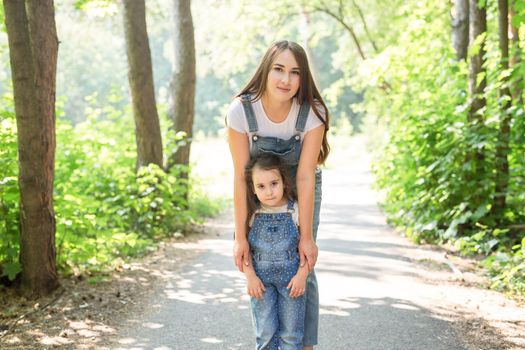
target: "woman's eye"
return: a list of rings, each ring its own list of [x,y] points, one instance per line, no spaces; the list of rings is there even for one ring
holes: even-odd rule
[[[258,185],[257,188],[260,189],[264,189],[264,185]]]
[[[296,75],[300,75],[300,72],[298,71],[292,71],[292,74]]]
[[[280,67],[274,67],[274,71],[275,70],[279,72],[283,71],[284,70]]]

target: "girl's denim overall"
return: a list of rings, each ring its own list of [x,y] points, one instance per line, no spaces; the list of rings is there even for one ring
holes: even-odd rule
[[[257,213],[248,236],[255,272],[265,286],[265,291],[262,299],[251,298],[251,307],[256,336],[256,350],[301,350],[304,330],[305,305],[306,299],[304,295],[297,298],[290,297],[287,285],[297,272],[300,260],[298,250],[299,232],[291,214],[294,202],[289,200],[287,212],[279,213]]]
[[[285,140],[274,137],[263,137],[257,135],[258,128],[252,104],[250,95],[246,94],[241,97],[245,115],[247,119],[252,145],[250,151],[251,157],[263,152],[275,154],[281,157],[287,164],[294,188],[296,187],[296,176],[297,168],[301,151],[301,142],[300,133],[304,131],[310,108],[307,102],[303,103],[300,108],[295,127],[297,133],[292,138]],[[305,328],[303,342],[303,346],[309,346],[316,345],[318,340],[319,300],[318,285],[314,270],[312,271],[307,280],[306,297]],[[322,181],[322,174],[320,169],[318,168],[315,175],[315,186],[314,203],[313,224],[312,231],[314,240],[316,240],[319,223],[319,216],[322,193],[321,189]]]

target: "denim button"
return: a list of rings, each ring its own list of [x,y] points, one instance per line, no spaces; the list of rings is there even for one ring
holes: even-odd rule
[[[253,141],[257,141],[258,138],[255,134],[253,137]]]

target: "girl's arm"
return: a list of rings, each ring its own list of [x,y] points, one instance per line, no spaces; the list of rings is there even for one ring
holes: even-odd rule
[[[235,264],[242,273],[243,265],[248,266],[250,261],[249,251],[249,247],[247,239],[246,224],[247,209],[246,196],[246,184],[244,174],[245,166],[249,160],[249,142],[247,134],[238,132],[228,127],[228,141],[234,168],[234,206],[235,228],[235,238],[233,251]]]
[[[302,146],[301,154],[298,167],[296,180],[298,196],[300,239],[299,246],[300,260],[301,258],[300,266],[304,266],[305,260],[308,264],[309,270],[313,270],[317,260],[318,253],[318,249],[313,237],[312,229],[313,219],[314,198],[315,184],[315,173],[324,133],[325,126],[323,125],[311,130],[305,134]]]

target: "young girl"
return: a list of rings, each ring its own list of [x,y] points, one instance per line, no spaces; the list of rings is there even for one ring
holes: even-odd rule
[[[247,281],[247,291],[251,298],[252,313],[256,337],[256,349],[275,350],[301,350],[304,332],[305,302],[304,295],[308,273],[308,265],[299,268],[300,263],[298,248],[299,239],[298,222],[298,210],[286,170],[280,158],[274,155],[265,154],[252,158],[246,167],[245,173],[247,190],[248,216],[247,222],[248,238],[253,263],[244,268]]]
[[[317,246],[315,242],[319,223],[319,215],[321,200],[321,172],[317,165],[323,164],[329,152],[329,148],[326,137],[329,121],[328,111],[310,73],[306,53],[299,44],[289,41],[279,41],[269,47],[254,75],[248,83],[239,93],[230,106],[227,113],[228,139],[234,167],[234,192],[235,238],[233,253],[236,266],[242,271],[251,263],[250,253],[245,224],[247,218],[246,187],[244,176],[245,167],[250,158],[262,153],[270,153],[277,154],[283,158],[292,180],[292,187],[297,190],[300,228],[299,253],[302,265],[306,261],[311,271],[307,280],[306,298],[305,329],[303,344],[303,350],[311,350],[318,340],[319,300],[317,280],[313,269],[317,259]]]

